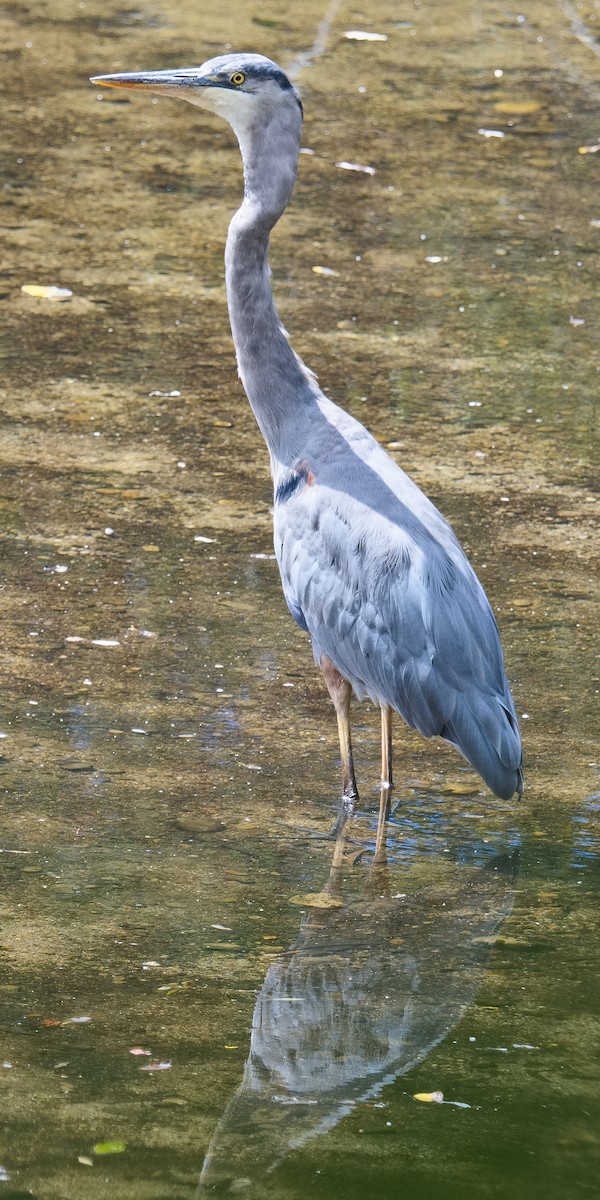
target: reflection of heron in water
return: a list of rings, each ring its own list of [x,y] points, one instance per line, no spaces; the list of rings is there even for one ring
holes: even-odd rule
[[[337,713],[343,771],[343,814],[353,808],[357,795],[350,737],[350,695],[369,696],[381,709],[383,780],[391,785],[391,710],[426,736],[439,735],[460,750],[496,794],[505,799],[522,790],[521,742],[495,621],[482,587],[452,531],[439,512],[358,421],[329,401],[289,344],[273,302],[268,264],[269,234],[288,203],[295,181],[302,117],[299,95],[275,63],[257,54],[227,54],[195,68],[96,77],[100,85],[142,89],[182,98],[225,117],[238,137],[244,162],[244,201],[230,224],[226,253],[227,296],[240,375],[269,450],[275,491],[275,549],[287,603],[298,625],[309,634]]]
[[[407,894],[393,893],[394,871],[385,864],[384,831],[380,817],[378,849],[361,894],[345,902],[342,896],[342,870],[347,828],[337,839],[329,880],[322,894],[313,899],[322,906],[308,910],[292,948],[270,966],[254,1008],[250,1048],[241,1085],[228,1105],[212,1139],[201,1175],[198,1197],[241,1192],[249,1196],[262,1195],[260,1184],[290,1152],[334,1127],[357,1103],[377,1097],[382,1088],[423,1060],[461,1018],[478,990],[495,930],[511,910],[515,864],[511,858],[491,859],[484,868],[444,862],[442,871],[428,863],[425,885],[416,887],[403,867],[401,879]]]

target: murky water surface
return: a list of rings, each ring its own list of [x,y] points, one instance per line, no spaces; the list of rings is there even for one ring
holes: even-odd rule
[[[225,1],[212,16],[187,0],[144,0],[133,10],[110,0],[37,0],[7,8],[3,17],[2,384],[3,675],[0,942],[0,1197],[182,1199],[218,1193],[263,1197],[559,1198],[597,1196],[599,1136],[599,842],[596,482],[597,478],[600,7],[593,1],[528,0],[522,11],[495,0],[412,0],[331,7],[322,51],[298,73],[307,115],[297,193],[273,240],[274,287],[292,338],[330,395],[366,422],[450,517],[484,582],[497,612],[526,745],[527,792],[521,804],[494,801],[454,752],[397,728],[397,784],[385,865],[372,865],[379,767],[377,716],[368,706],[354,709],[362,804],[337,873],[329,839],[338,788],[336,724],[306,641],[286,613],[271,552],[267,455],[236,377],[223,289],[222,244],[242,183],[231,132],[183,104],[93,91],[88,74],[196,63],[233,43],[297,65],[313,43],[327,7],[316,0],[297,6]],[[64,304],[21,293],[22,284],[66,286],[74,296]],[[349,41],[350,29],[386,34],[387,41]],[[413,1099],[440,1091],[447,1103]]]

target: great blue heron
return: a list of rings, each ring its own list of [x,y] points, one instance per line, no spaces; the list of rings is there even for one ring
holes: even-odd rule
[[[430,501],[360,423],[328,399],[290,345],[273,302],[268,263],[269,234],[288,204],[295,182],[303,109],[296,89],[276,63],[258,54],[231,52],[193,68],[99,76],[92,81],[103,86],[141,89],[187,100],[228,120],[238,138],[244,165],[244,198],[230,224],[225,253],[227,298],[240,377],[269,450],[274,487],[274,541],[286,602],[298,625],[309,634],[337,714],[343,777],[342,813],[351,811],[357,799],[349,720],[351,695],[368,696],[381,708],[382,782],[391,786],[391,710],[427,737],[438,735],[459,749],[497,796],[506,799],[523,789],[521,741],[495,620],[482,587],[448,524]]]

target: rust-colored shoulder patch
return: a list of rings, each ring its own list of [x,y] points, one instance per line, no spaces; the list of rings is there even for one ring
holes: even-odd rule
[[[307,485],[312,486],[316,481],[316,477],[304,459],[296,468],[298,475],[304,478]]]
[[[291,469],[289,475],[282,480],[276,489],[275,498],[275,503],[278,504],[284,503],[292,497],[302,485],[307,486],[312,486],[316,481],[316,477],[309,467],[306,461],[301,461]]]

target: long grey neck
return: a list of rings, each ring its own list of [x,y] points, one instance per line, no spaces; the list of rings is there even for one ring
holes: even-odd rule
[[[309,419],[308,410],[315,406],[318,389],[306,368],[289,344],[273,300],[268,261],[269,233],[287,206],[295,181],[300,127],[300,114],[284,113],[268,124],[236,132],[243,157],[245,186],[243,203],[231,221],[225,252],[227,300],[240,377],[271,455],[272,472],[276,475],[278,465],[290,465],[300,452],[302,431]]]

